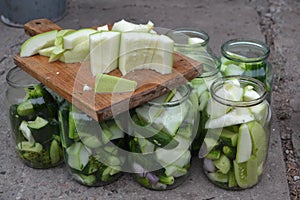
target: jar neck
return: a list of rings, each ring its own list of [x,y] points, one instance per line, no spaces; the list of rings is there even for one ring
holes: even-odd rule
[[[247,63],[254,62],[258,62],[263,61],[267,59],[270,53],[270,48],[266,44],[262,42],[257,40],[241,39],[233,39],[235,40],[230,40],[224,43],[221,47],[221,52],[224,57],[230,60],[238,62],[243,62]]]
[[[249,107],[257,105],[263,102],[266,98],[267,94],[266,89],[264,84],[254,78],[242,76],[225,76],[227,77],[223,77],[219,78],[212,83],[211,88],[211,95],[214,100],[221,104],[232,107]],[[229,83],[227,82],[231,80],[237,80],[239,83],[241,88],[246,88],[244,87],[248,86],[252,87],[255,92],[260,96],[252,100],[246,101],[243,100],[239,101],[233,101],[217,95],[217,92],[223,87],[225,83]]]
[[[6,81],[8,85],[15,88],[19,88],[30,87],[40,83],[40,82],[35,79],[31,76],[18,67],[16,66],[9,70],[6,76]]]
[[[175,43],[174,46],[180,48],[188,48],[195,47],[193,48],[200,47],[206,47],[209,41],[209,37],[207,33],[203,31],[198,29],[188,28],[178,28],[168,32],[167,34],[170,38],[174,40]]]

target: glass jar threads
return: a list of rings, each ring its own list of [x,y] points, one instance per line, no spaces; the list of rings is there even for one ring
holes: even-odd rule
[[[224,76],[236,75],[240,75],[252,77],[257,79],[264,83],[266,87],[268,94],[267,99],[270,103],[271,98],[272,82],[273,76],[272,65],[268,62],[268,58],[270,53],[270,49],[266,44],[262,42],[257,40],[243,39],[233,39],[235,40],[230,40],[224,43],[221,47],[221,52],[222,56],[221,60],[222,64],[221,67],[221,71]]]
[[[131,139],[129,144],[131,153],[129,159],[135,179],[139,184],[149,189],[156,190],[164,190],[171,189],[178,186],[184,182],[190,170],[191,155],[190,146],[195,135],[196,129],[198,124],[197,117],[198,113],[195,108],[195,105],[191,102],[189,98],[191,90],[189,86],[183,85],[176,89],[171,91],[167,94],[134,109],[131,113],[132,122],[131,125]]]
[[[64,152],[65,162],[69,172],[76,181],[87,186],[101,186],[106,185],[118,179],[122,174],[122,167],[125,161],[125,156],[120,154],[121,149],[125,146],[124,133],[117,125],[113,119],[105,121],[99,122],[93,119],[83,112],[81,111],[71,104],[66,101],[60,105],[58,117],[61,125],[61,131],[62,145]]]
[[[57,119],[57,113],[58,107],[56,102],[47,89],[36,80],[19,68],[14,66],[7,74],[6,79],[8,86],[6,93],[6,96],[8,104],[9,113],[8,113],[11,125],[11,128],[17,151],[22,161],[27,165],[33,168],[48,168],[56,166],[63,161],[60,136],[59,133],[59,125]]]
[[[211,95],[212,97],[208,103],[206,110],[208,117],[205,126],[207,133],[201,149],[199,153],[199,157],[204,157],[203,162],[203,168],[206,175],[210,181],[219,186],[226,189],[235,190],[250,188],[258,183],[263,173],[267,155],[270,131],[271,111],[269,104],[265,99],[267,94],[264,84],[254,78],[239,76],[232,76],[217,79],[211,86]]]

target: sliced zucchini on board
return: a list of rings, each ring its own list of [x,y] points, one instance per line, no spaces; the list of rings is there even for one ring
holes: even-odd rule
[[[123,78],[108,75],[104,74],[98,74],[96,75],[95,88],[95,92],[100,93],[117,93],[130,92],[134,92],[137,86],[137,82]]]
[[[52,46],[54,46],[54,44],[58,30],[54,30],[52,31],[51,31],[39,34],[32,37],[26,40],[22,45],[20,49],[20,56],[23,57],[28,57],[37,54],[39,50]]]
[[[110,31],[103,31],[101,32],[97,32],[93,34],[91,34],[89,38],[90,44],[90,59],[91,71],[94,76],[98,75],[96,74],[108,73],[118,67],[119,50],[121,33],[120,32]]]

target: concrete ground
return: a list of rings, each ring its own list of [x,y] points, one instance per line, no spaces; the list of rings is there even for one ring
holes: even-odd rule
[[[210,36],[210,46],[219,56],[221,44],[229,39],[238,38],[251,38],[265,41],[271,46],[271,54],[270,59],[275,70],[273,98],[273,122],[267,166],[261,182],[254,188],[236,192],[220,189],[211,184],[203,175],[199,160],[195,157],[192,164],[191,175],[185,183],[174,190],[162,192],[150,191],[139,186],[129,175],[125,175],[118,181],[108,186],[96,188],[90,188],[80,185],[72,180],[63,165],[54,169],[42,170],[32,169],[22,164],[14,151],[6,114],[7,106],[3,102],[0,106],[0,139],[0,199],[6,200],[13,199],[142,199],[212,199],[216,200],[223,199],[229,200],[238,199],[248,200],[253,199],[268,199],[277,200],[300,199],[299,161],[300,151],[300,136],[299,132],[300,124],[298,120],[300,116],[300,71],[298,66],[300,62],[300,48],[298,44],[300,40],[300,1],[286,0],[218,0],[166,0],[162,1],[156,0],[104,0],[100,1],[92,0],[69,0],[66,15],[58,24],[65,28],[78,28],[94,26],[116,21],[123,18],[133,22],[145,23],[149,20],[153,21],[157,27],[171,28],[184,27],[198,28],[206,31]],[[5,94],[6,86],[5,77],[9,68],[13,67],[13,55],[17,53],[21,44],[27,38],[22,29],[9,27],[0,22],[0,101],[5,102]]]

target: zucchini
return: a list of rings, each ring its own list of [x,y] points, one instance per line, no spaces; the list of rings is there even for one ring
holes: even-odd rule
[[[223,174],[219,172],[214,172],[212,173],[207,173],[208,178],[212,181],[215,182],[224,183],[228,183],[228,176],[227,174]]]
[[[214,161],[213,160],[215,167],[216,165],[216,168],[220,170],[221,173],[226,174],[228,173],[231,167],[230,161],[225,155],[221,155],[219,159]]]
[[[91,154],[82,143],[78,142],[76,142],[66,149],[67,155],[67,162],[70,167],[77,170],[82,171],[88,163],[89,161],[89,157]]]
[[[28,99],[27,101],[25,101],[21,103],[17,106],[17,112],[20,116],[24,116],[33,115],[35,113],[33,105]]]
[[[222,144],[234,147],[238,144],[237,143],[238,134],[237,134],[226,129],[223,129],[220,136],[221,143],[224,143]]]

